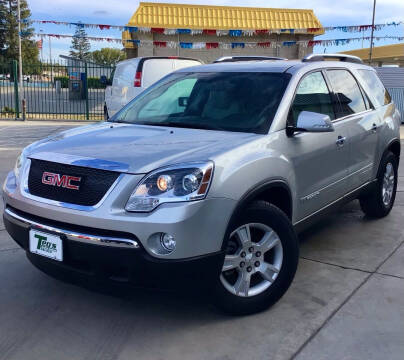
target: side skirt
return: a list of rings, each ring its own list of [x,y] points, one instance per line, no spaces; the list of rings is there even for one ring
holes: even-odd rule
[[[354,190],[319,210],[295,223],[294,226],[296,232],[299,233],[305,230],[311,226],[325,216],[338,210],[341,206],[354,200],[359,198],[364,195],[375,190],[377,182],[377,179],[369,182]]]

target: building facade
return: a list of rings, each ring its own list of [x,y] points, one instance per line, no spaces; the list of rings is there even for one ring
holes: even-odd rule
[[[143,56],[183,56],[197,58],[208,63],[222,56],[231,55],[260,55],[284,57],[290,59],[302,58],[313,51],[310,44],[315,36],[323,33],[321,24],[312,10],[256,8],[241,7],[148,3],[141,2],[137,10],[131,18],[122,35],[123,43],[128,58]]]
[[[385,65],[395,65],[400,67],[404,67],[404,43],[399,43],[397,44],[379,46],[373,47],[372,52],[372,61],[369,61],[370,52],[370,48],[364,48],[353,50],[348,51],[344,51],[343,53],[360,57],[365,63],[370,63],[375,66],[381,67]]]

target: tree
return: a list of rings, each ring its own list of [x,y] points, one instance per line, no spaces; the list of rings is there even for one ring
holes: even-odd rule
[[[101,50],[97,50],[92,52],[91,55],[91,60],[100,65],[111,66],[115,66],[117,62],[121,61],[127,58],[125,52],[119,49],[113,48],[102,48]]]
[[[18,31],[17,0],[0,0],[0,62],[7,62],[18,59]],[[20,0],[21,22],[22,54],[23,62],[36,63],[40,63],[38,58],[39,52],[36,43],[32,38],[34,30],[31,26],[30,18],[31,14],[26,0]]]
[[[4,59],[3,59],[6,46],[6,34],[7,28],[6,26],[7,8],[4,0],[0,0],[0,63],[4,62]]]
[[[86,33],[82,25],[80,25],[80,24],[76,26],[76,30],[74,35],[72,39],[72,44],[70,48],[70,56],[80,59],[84,60],[88,60],[90,57],[90,50],[91,46]]]

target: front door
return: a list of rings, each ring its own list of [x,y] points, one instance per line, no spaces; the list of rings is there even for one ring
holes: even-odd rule
[[[299,83],[291,108],[288,120],[295,123],[301,111],[309,111],[328,115],[333,121],[335,131],[326,133],[296,133],[287,140],[288,147],[287,151],[296,171],[297,199],[295,220],[299,221],[321,209],[343,196],[346,192],[346,185],[350,152],[349,123],[343,120],[337,121],[335,114],[335,103],[321,71],[308,73]]]

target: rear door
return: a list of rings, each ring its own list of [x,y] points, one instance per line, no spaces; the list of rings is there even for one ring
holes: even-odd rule
[[[348,162],[350,152],[349,125],[344,121],[336,121],[334,96],[330,91],[322,71],[316,71],[305,75],[301,80],[297,88],[291,107],[288,121],[295,124],[301,111],[308,111],[328,115],[333,120],[334,132],[320,133],[295,133],[288,141],[286,150],[292,162],[296,172],[297,195],[299,203],[296,220],[300,220],[310,215],[343,196],[346,191],[346,184],[348,172]]]
[[[351,149],[349,157],[349,171],[347,185],[347,190],[351,191],[371,180],[372,172],[376,159],[378,144],[378,134],[381,123],[378,114],[373,110],[369,100],[364,92],[351,72],[346,69],[328,69],[326,73],[332,89],[336,95],[339,101],[336,117],[341,121],[349,124],[349,136],[351,140]]]
[[[142,72],[142,87],[143,89],[147,88],[162,78],[166,75],[174,71],[175,70],[174,65],[174,59],[146,59],[143,65]]]

